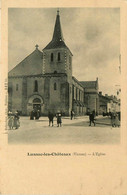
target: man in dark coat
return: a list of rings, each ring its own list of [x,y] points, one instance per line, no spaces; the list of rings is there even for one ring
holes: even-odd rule
[[[36,112],[35,117],[35,118],[37,121],[40,117],[40,111],[38,110],[36,110],[35,114]]]
[[[90,112],[89,116],[89,120],[90,122],[89,126],[91,126],[91,123],[93,123],[95,127],[95,116],[94,112]]]
[[[54,117],[53,113],[49,112],[48,114],[49,122],[49,127],[52,122],[52,127],[53,125],[53,121]]]
[[[71,109],[71,120],[72,120],[74,116],[74,113]]]
[[[30,114],[30,120],[34,120],[34,110],[32,110]]]

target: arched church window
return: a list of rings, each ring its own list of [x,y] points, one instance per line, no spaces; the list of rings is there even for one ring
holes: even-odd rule
[[[61,60],[60,51],[58,54],[58,61],[60,61]]]
[[[58,84],[54,83],[54,90],[57,90],[57,85]]]
[[[54,57],[52,52],[51,55],[51,62],[53,62],[53,57]]]
[[[34,82],[34,92],[38,92],[38,81],[36,79]]]

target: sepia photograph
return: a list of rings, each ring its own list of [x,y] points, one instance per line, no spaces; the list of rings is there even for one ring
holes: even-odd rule
[[[41,0],[33,0],[29,1],[19,0],[2,0],[2,18],[1,22],[2,26],[1,55],[2,59],[1,74],[1,84],[2,90],[0,94],[1,98],[1,117],[0,121],[2,137],[0,137],[0,173],[1,177],[0,184],[0,194],[5,195],[118,195],[127,195],[127,187],[126,183],[127,179],[127,122],[126,118],[127,114],[127,94],[126,81],[127,70],[126,66],[127,36],[127,2],[119,0],[94,0],[90,1],[74,0],[70,1],[62,0],[47,1]]]
[[[101,144],[120,144],[121,108],[121,82],[120,84],[121,68],[120,37],[120,8],[114,7],[75,7],[77,8],[69,7],[54,8],[8,8],[8,114],[7,121],[8,143],[11,144]]]

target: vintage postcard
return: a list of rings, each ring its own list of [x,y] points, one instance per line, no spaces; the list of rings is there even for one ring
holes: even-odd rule
[[[127,123],[126,119],[127,105],[126,100],[127,96],[126,81],[127,70],[126,66],[127,28],[127,1],[99,1],[85,2],[72,0],[71,2],[64,1],[28,1],[4,0],[2,3],[2,36],[1,55],[2,59],[1,68],[1,132],[1,190],[1,194],[14,195],[114,195],[127,195],[127,169],[126,165],[127,159]]]

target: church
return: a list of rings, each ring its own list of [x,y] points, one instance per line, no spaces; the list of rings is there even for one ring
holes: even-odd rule
[[[35,50],[17,65],[9,72],[8,77],[8,111],[14,112],[17,110],[23,115],[28,115],[34,109],[40,110],[42,115],[47,115],[49,111],[54,113],[60,112],[64,115],[69,116],[72,109],[76,115],[85,115],[87,112],[95,110],[95,113],[99,111],[98,83],[98,78],[94,81],[78,81],[72,74],[72,61],[73,55],[69,48],[65,43],[62,32],[60,20],[60,16],[59,11],[57,11],[56,20],[52,39],[50,43],[41,51],[39,50],[38,45],[35,46]]]

